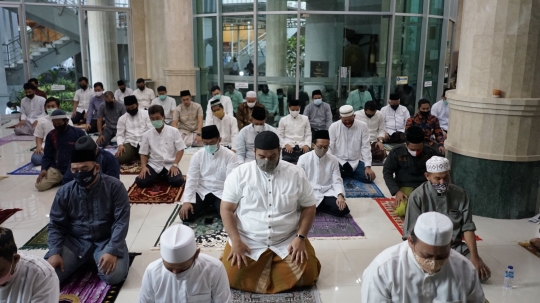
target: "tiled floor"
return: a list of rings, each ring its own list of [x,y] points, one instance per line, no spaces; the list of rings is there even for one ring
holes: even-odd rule
[[[319,240],[311,241],[322,264],[322,269],[318,286],[323,302],[359,302],[361,287],[362,273],[374,257],[385,248],[401,242],[400,235],[375,201],[369,199],[349,199],[348,201],[353,216],[366,235],[366,239],[354,240]],[[517,242],[527,240],[538,235],[539,226],[523,220],[498,220],[474,216],[474,220],[478,228],[478,235],[484,240],[479,243],[480,255],[492,270],[492,278],[483,286],[487,297],[491,303],[506,302],[538,302],[540,295],[540,259],[518,246]],[[41,193],[34,188],[35,176],[12,176],[0,181],[0,208],[23,208],[2,225],[13,229],[17,245],[21,246],[27,241],[48,222],[48,213],[54,197],[56,189]],[[131,251],[143,253],[133,263],[126,282],[119,295],[117,302],[136,302],[144,270],[150,262],[160,257],[159,252],[150,249],[158,236],[175,205],[134,205],[131,209],[130,229],[126,240]],[[0,147],[0,175],[5,175],[9,172],[29,162],[31,154],[29,149],[34,146],[34,142],[12,142]],[[504,292],[501,286],[505,267],[513,264],[516,274],[516,289]],[[390,196],[382,178],[382,167],[374,167],[377,176],[376,183],[386,196]],[[128,188],[133,182],[135,177],[122,175],[121,179]],[[181,170],[186,173],[190,156],[185,156],[181,163]],[[0,138],[10,134],[12,129],[0,129]],[[27,253],[43,256],[46,252],[35,250]],[[219,257],[220,252],[206,252],[215,257]]]

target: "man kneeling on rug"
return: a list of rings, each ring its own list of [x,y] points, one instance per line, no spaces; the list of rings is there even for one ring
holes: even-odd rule
[[[299,167],[284,161],[280,161],[280,139],[273,131],[263,131],[256,136],[254,145],[256,160],[239,166],[226,178],[221,206],[221,214],[225,229],[230,238],[225,248],[222,259],[232,288],[248,292],[272,294],[289,290],[295,287],[313,286],[318,279],[321,266],[307,237],[316,213],[316,202],[312,188],[303,170]]]
[[[341,176],[338,159],[333,155],[327,153],[330,145],[329,131],[325,130],[318,130],[313,135],[313,144],[315,144],[315,149],[301,156],[298,161],[297,165],[303,168],[311,184],[317,203],[317,210],[338,217],[343,217],[351,212],[345,202],[343,180]]]
[[[482,282],[490,278],[491,272],[478,253],[475,233],[476,227],[472,219],[472,209],[467,195],[463,189],[455,185],[450,183],[450,164],[448,159],[437,156],[433,156],[426,164],[427,171],[424,175],[428,181],[424,183],[414,190],[410,195],[403,229],[405,233],[403,237],[404,241],[415,227],[415,223],[420,215],[427,212],[439,212],[449,217],[453,224],[452,248],[468,258],[469,258],[476,269]],[[465,242],[461,241],[464,237]]]
[[[201,136],[204,148],[196,152],[191,159],[187,177],[182,207],[179,214],[181,220],[188,222],[208,213],[214,212],[219,215],[224,182],[226,178],[234,168],[238,167],[238,161],[235,153],[228,149],[221,146],[221,140],[220,133],[216,125],[211,125],[202,128]]]
[[[226,303],[232,301],[227,275],[222,263],[218,260],[205,254],[200,254],[200,249],[196,246],[194,231],[185,225],[179,224],[171,227],[164,231],[160,239],[160,253],[162,258],[149,264],[144,274],[139,297],[139,303],[172,302],[205,302]]]
[[[153,105],[148,108],[148,112],[153,128],[148,130],[143,134],[139,152],[141,161],[141,172],[135,181],[138,187],[145,188],[153,186],[160,178],[164,178],[170,186],[179,187],[183,185],[184,181],[183,175],[178,166],[183,156],[186,146],[179,131],[175,128],[165,124],[165,115],[163,107],[159,105]]]
[[[125,280],[128,271],[129,263],[128,250],[125,239],[128,231],[130,214],[130,205],[126,189],[120,180],[100,173],[100,168],[96,161],[95,151],[87,150],[74,150],[71,160],[71,170],[73,174],[74,180],[63,186],[57,192],[50,211],[50,222],[48,226],[48,244],[49,250],[44,257],[55,269],[61,283],[88,261],[93,260],[98,268],[98,274],[101,279],[108,284],[117,284]]]
[[[0,302],[19,303],[31,303],[35,302],[46,303],[57,303],[59,296],[59,281],[53,268],[43,258],[30,255],[17,253],[17,247],[11,230],[0,226]]]

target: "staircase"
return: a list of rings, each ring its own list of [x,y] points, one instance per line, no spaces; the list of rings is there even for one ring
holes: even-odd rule
[[[241,68],[245,67],[248,64],[249,60],[253,60],[255,54],[256,48],[255,49],[256,42],[252,40],[247,46],[240,50],[237,56],[237,59]],[[266,33],[264,33],[258,37],[258,64],[259,68],[264,67],[266,62]]]

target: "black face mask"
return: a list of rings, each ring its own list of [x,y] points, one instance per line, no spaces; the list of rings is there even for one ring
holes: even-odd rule
[[[138,108],[134,108],[136,109],[126,110],[131,116],[135,116],[138,112]]]
[[[262,91],[264,94],[268,94],[269,90],[270,89],[264,88],[266,89],[262,89]]]
[[[371,119],[375,114],[370,115],[366,114],[365,114],[367,117]]]
[[[86,187],[93,183],[97,176],[94,172],[95,166],[90,170],[81,172],[73,173],[73,177],[76,182],[82,187]]]
[[[58,132],[64,132],[66,129],[68,124],[67,123],[63,123],[65,124],[58,126],[54,126],[55,130]]]
[[[35,94],[29,94],[31,95],[27,95],[25,96],[29,99],[33,99],[35,96]]]
[[[84,90],[85,90],[89,87],[88,86],[84,84],[85,85],[80,85],[80,88]]]
[[[428,117],[430,115],[430,111],[424,112],[425,111],[420,111],[420,114],[424,117]]]
[[[126,89],[127,88],[122,88],[120,89],[122,93],[124,93]]]
[[[145,86],[138,86],[139,90],[143,91],[145,88]]]
[[[113,109],[114,107],[114,101],[112,102],[105,102],[107,107],[110,109]]]
[[[390,105],[390,106],[393,110],[397,110],[399,108],[399,104],[397,105]]]

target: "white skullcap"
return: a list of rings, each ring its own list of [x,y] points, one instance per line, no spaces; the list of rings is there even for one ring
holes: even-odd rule
[[[254,91],[248,91],[246,95],[246,98],[257,98],[257,93]]]
[[[450,170],[450,164],[448,159],[441,157],[437,156],[433,156],[426,162],[426,166],[427,172],[432,173],[445,172]]]
[[[349,117],[353,115],[354,115],[354,110],[352,106],[350,105],[342,105],[339,110],[341,118],[342,117]]]
[[[191,228],[182,224],[172,226],[163,232],[160,238],[160,251],[162,259],[167,262],[175,264],[184,262],[191,258],[195,255],[197,249],[194,232]]]
[[[443,246],[448,245],[452,241],[453,229],[453,224],[451,220],[445,215],[437,212],[428,212],[420,215],[417,220],[414,228],[414,232],[417,238],[423,242],[429,245],[434,246]]]

